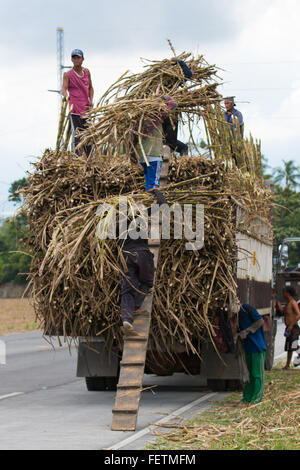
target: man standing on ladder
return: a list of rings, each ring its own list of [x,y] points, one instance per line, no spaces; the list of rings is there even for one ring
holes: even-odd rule
[[[83,131],[87,126],[87,121],[86,112],[93,107],[94,90],[92,84],[90,71],[82,66],[84,59],[84,55],[81,49],[74,49],[71,54],[71,59],[73,63],[73,68],[69,71],[64,73],[63,79],[62,94],[65,99],[69,95],[69,105],[72,109],[70,118],[71,122],[73,138],[73,149],[77,155],[79,154],[77,148],[80,139],[76,135],[76,130]],[[89,145],[85,145],[84,150],[88,158],[93,147]]]
[[[153,287],[155,267],[154,266],[154,258],[149,248],[148,240],[149,236],[148,231],[148,222],[145,227],[141,228],[137,239],[135,234],[131,237],[130,228],[126,233],[123,239],[118,240],[121,248],[123,257],[126,264],[127,271],[121,277],[121,314],[125,334],[131,333],[135,333],[132,325],[134,320],[134,313],[140,309],[146,296]],[[152,193],[155,197],[159,208],[167,203],[165,197],[158,189],[153,189]],[[147,212],[148,216],[153,215],[151,207]],[[117,231],[120,232],[119,226]]]

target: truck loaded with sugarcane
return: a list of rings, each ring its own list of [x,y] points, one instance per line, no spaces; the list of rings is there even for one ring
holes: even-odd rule
[[[94,147],[88,159],[83,151],[79,156],[67,150],[67,141],[64,135],[68,118],[65,106],[62,111],[60,132],[55,151],[47,150],[35,165],[24,192],[25,202],[24,209],[28,218],[31,234],[28,244],[32,254],[31,278],[31,294],[37,317],[46,335],[56,335],[79,342],[78,375],[86,377],[88,390],[116,389],[120,368],[129,366],[127,378],[130,383],[129,344],[127,351],[121,327],[120,306],[120,274],[126,275],[126,268],[122,264],[117,240],[112,237],[99,237],[99,226],[108,227],[112,217],[119,217],[125,198],[128,208],[140,203],[148,209],[154,200],[145,190],[143,173],[134,158],[136,145],[141,143],[149,123],[159,119],[166,109],[165,96],[171,96],[177,105],[173,115],[168,116],[175,129],[178,121],[188,127],[194,156],[175,156],[166,145],[163,167],[164,181],[161,188],[170,208],[179,208],[201,206],[203,210],[203,243],[191,249],[197,218],[182,217],[182,236],[175,237],[172,223],[169,237],[158,236],[152,246],[156,257],[155,286],[145,300],[147,319],[137,318],[137,323],[147,336],[146,346],[140,342],[130,349],[137,351],[144,349],[144,361],[135,359],[134,364],[143,364],[142,372],[166,376],[179,372],[203,376],[213,389],[227,389],[237,385],[240,380],[239,362],[230,341],[225,340],[223,326],[233,339],[236,332],[237,307],[240,301],[250,303],[264,317],[268,346],[266,366],[272,367],[276,326],[271,308],[272,266],[272,193],[262,179],[260,142],[240,137],[238,122],[234,131],[225,121],[221,103],[223,99],[217,90],[216,68],[207,64],[203,58],[184,53],[176,58],[147,63],[142,73],[131,75],[126,73],[112,85],[93,109],[88,112],[89,125],[81,134],[78,150],[89,144]],[[202,125],[207,135],[207,147],[204,154],[195,141],[195,131]],[[192,77],[187,80],[179,61],[184,61],[192,72]],[[99,206],[108,209],[99,216]],[[148,165],[146,153],[143,160]]]

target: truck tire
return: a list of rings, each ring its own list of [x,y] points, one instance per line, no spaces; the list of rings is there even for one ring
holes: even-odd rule
[[[87,390],[90,391],[117,391],[118,377],[87,377],[85,378],[86,382]]]
[[[109,391],[115,391],[117,390],[118,378],[119,377],[105,377],[106,386],[106,390]]]
[[[207,385],[209,389],[210,389],[214,392],[221,391],[226,391],[226,380],[220,379],[208,379],[207,381]]]
[[[228,380],[222,379],[208,379],[207,384],[208,388],[215,392],[219,392],[224,391],[224,392],[229,391],[241,391],[242,389],[242,385],[240,381],[241,380],[233,379],[226,379]]]
[[[226,380],[226,391],[242,391],[243,387],[242,388],[242,384],[240,380],[232,379],[228,380]]]
[[[104,391],[106,390],[106,386],[105,377],[85,377],[86,384],[88,392],[89,391]]]

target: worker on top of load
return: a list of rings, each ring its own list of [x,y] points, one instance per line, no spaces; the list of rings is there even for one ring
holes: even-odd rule
[[[235,103],[234,97],[229,97],[224,100],[224,102],[226,110],[224,114],[225,121],[230,124],[231,130],[233,134],[234,130],[234,124],[236,120],[238,120],[240,129],[241,137],[243,137],[244,133],[244,122],[242,113],[236,109],[235,108],[236,104]]]
[[[142,135],[140,140],[137,135],[137,129],[133,129],[133,135],[132,144],[134,147],[140,163],[144,170],[146,191],[151,191],[160,187],[160,177],[162,165],[163,147],[163,122],[171,111],[176,108],[177,104],[170,96],[164,96],[160,97],[165,101],[165,109],[160,118],[157,118],[154,122],[146,121],[143,126],[141,131]],[[145,160],[145,155],[149,164],[149,166]],[[132,156],[134,158],[133,153]]]
[[[129,333],[136,334],[133,327],[134,313],[138,311],[142,305],[146,295],[149,293],[153,286],[154,280],[154,257],[149,248],[148,242],[149,236],[147,223],[144,228],[135,226],[136,218],[131,223],[125,234],[122,234],[120,225],[117,226],[117,231],[119,242],[126,265],[127,271],[121,277],[121,315],[125,334]],[[167,203],[163,194],[158,190],[154,188],[153,193],[160,207]],[[153,215],[151,207],[147,212],[146,217]]]
[[[182,142],[178,140],[177,136],[178,134],[178,116],[174,116],[173,122],[171,122],[170,118],[166,117],[163,122],[164,144],[169,146],[173,152],[178,152],[181,156],[188,155],[188,146]],[[192,78],[192,72],[185,62],[182,60],[176,59],[172,59],[172,66],[177,64],[181,67],[184,77],[184,82]]]
[[[248,403],[258,403],[262,401],[264,390],[264,377],[265,357],[266,345],[263,327],[264,322],[263,319],[253,307],[243,302],[238,314],[239,331],[238,335],[242,339],[244,343],[246,362],[249,373],[249,380],[246,384],[243,394],[243,402]]]
[[[83,131],[87,126],[87,119],[86,114],[93,106],[94,89],[93,89],[90,71],[82,66],[84,59],[84,55],[81,49],[74,49],[71,54],[71,59],[73,63],[73,68],[64,74],[63,79],[62,94],[64,98],[67,98],[69,92],[69,104],[71,111],[70,119],[72,128],[73,140],[73,150],[78,154],[76,150],[79,143],[79,139],[76,135],[76,130]],[[83,147],[87,157],[89,156],[93,146],[87,145]]]
[[[300,318],[300,310],[298,304],[295,299],[296,293],[295,289],[292,287],[287,287],[284,291],[284,297],[287,303],[284,309],[279,301],[277,303],[277,307],[280,312],[284,314],[286,329],[284,334],[286,339],[285,346],[285,350],[287,353],[287,363],[283,369],[287,370],[290,368],[293,352],[296,352],[299,348],[298,341],[300,333],[300,329],[298,325],[298,322]]]

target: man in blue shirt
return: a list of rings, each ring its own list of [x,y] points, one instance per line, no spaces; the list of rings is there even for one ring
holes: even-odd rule
[[[264,369],[266,345],[263,327],[264,322],[263,319],[255,309],[244,302],[238,314],[239,326],[239,336],[244,342],[246,361],[249,372],[250,379],[246,385],[243,394],[243,401],[247,403],[258,403],[262,401],[264,390]]]
[[[241,136],[243,137],[244,131],[244,122],[242,113],[236,109],[235,108],[235,102],[233,97],[232,97],[224,99],[224,103],[226,108],[226,112],[224,113],[225,121],[230,124],[231,130],[233,134],[234,130],[234,123],[236,119],[237,119],[239,123]]]

